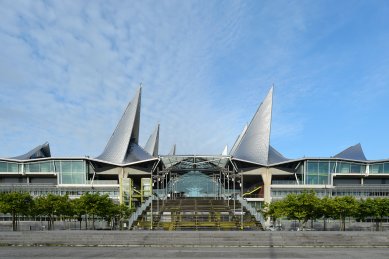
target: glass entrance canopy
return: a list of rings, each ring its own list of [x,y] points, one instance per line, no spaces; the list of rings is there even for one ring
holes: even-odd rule
[[[165,167],[164,171],[160,171],[156,178],[158,178],[157,183],[154,187],[154,191],[160,195],[167,195],[167,198],[172,198],[209,197],[221,197],[231,195],[233,193],[233,183],[232,172],[228,170],[229,156],[223,156],[201,157],[193,156],[168,156],[162,157],[162,161]]]

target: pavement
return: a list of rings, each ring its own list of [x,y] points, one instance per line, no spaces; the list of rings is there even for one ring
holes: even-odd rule
[[[8,246],[10,247],[0,247],[0,258],[19,258],[37,258],[41,259],[74,258],[92,258],[96,259],[101,258],[192,258],[199,258],[203,259],[210,258],[304,258],[366,258],[372,259],[379,258],[388,258],[389,248],[305,248],[268,248],[238,247],[190,248],[186,247],[182,248],[154,247],[46,247]]]
[[[172,231],[87,231],[65,230],[63,231],[42,231],[0,232],[0,246],[99,246],[158,247],[363,247],[389,247],[389,232],[340,232],[306,231],[302,232],[280,231]]]

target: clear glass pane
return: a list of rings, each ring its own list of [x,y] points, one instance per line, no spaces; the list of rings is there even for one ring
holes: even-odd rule
[[[0,172],[7,172],[7,163],[5,162],[0,162]]]
[[[359,164],[351,164],[351,173],[361,173],[361,165]]]
[[[72,167],[71,169],[72,163],[71,161],[61,161],[61,166],[62,172],[63,172],[71,173],[72,171]]]
[[[40,164],[38,163],[30,163],[29,166],[29,172],[40,172]]]
[[[16,172],[20,171],[18,169],[18,164],[16,163],[8,163],[8,171],[11,172]]]
[[[84,162],[82,161],[73,161],[72,164],[72,172],[84,172]]]
[[[51,162],[44,162],[40,163],[40,171],[43,172],[49,172],[53,171],[51,169]]]

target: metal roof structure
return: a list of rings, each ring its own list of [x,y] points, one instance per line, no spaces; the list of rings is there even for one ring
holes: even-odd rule
[[[144,150],[154,157],[156,157],[158,156],[159,140],[159,133],[160,125],[158,124],[153,133],[149,138],[146,144],[145,145]]]
[[[171,149],[169,153],[168,154],[169,156],[173,156],[176,155],[176,144],[174,144]]]
[[[336,158],[349,159],[356,160],[365,161],[367,160],[364,154],[362,147],[360,143],[357,144],[352,146],[351,146],[348,148],[339,153],[334,156]]]
[[[159,141],[160,125],[158,124],[143,148],[139,144],[141,97],[142,88],[139,86],[133,98],[127,106],[122,116],[109,140],[103,152],[95,158],[84,157],[88,160],[119,166],[125,166],[143,163],[153,162],[160,160],[166,165],[179,163],[190,156],[181,157],[176,155],[176,144],[174,144],[167,156],[163,157],[159,156]],[[271,87],[265,98],[258,108],[250,123],[245,126],[228,153],[227,145],[221,155],[212,157],[222,157],[241,162],[250,166],[277,166],[283,164],[289,164],[309,159],[319,159],[305,157],[297,159],[290,159],[285,157],[273,147],[270,144],[273,96],[273,91],[274,87]],[[332,157],[320,159],[341,160],[372,163],[382,160],[367,160],[363,151],[361,144],[357,144],[346,149]],[[51,155],[49,143],[47,142],[39,146],[22,155],[1,160],[14,161],[24,161],[34,159],[38,160],[45,159],[50,159]]]
[[[102,154],[95,159],[97,159],[113,163],[120,164],[130,163],[141,160],[146,160],[153,157],[149,154],[138,145],[139,136],[140,120],[141,96],[141,87],[139,87],[134,97],[127,107],[117,126],[109,140]]]
[[[224,156],[228,156],[228,147],[227,144],[223,150],[221,155]]]
[[[273,87],[272,86],[263,102],[259,107],[252,120],[247,128],[236,145],[236,147],[232,154],[232,156],[242,160],[250,161],[256,163],[264,165],[268,165],[268,159],[269,153],[271,124],[273,91]]]
[[[48,142],[45,142],[45,143],[36,147],[25,154],[19,156],[13,157],[11,158],[14,159],[21,160],[25,160],[41,158],[51,157],[50,147]]]
[[[237,138],[229,153],[230,155],[234,154],[236,149],[238,145],[241,141],[242,138],[246,131],[248,127],[248,124],[246,124],[243,129],[241,133]]]
[[[269,147],[268,160],[268,164],[274,164],[284,162],[286,162],[290,160],[286,158],[283,155],[270,145]]]

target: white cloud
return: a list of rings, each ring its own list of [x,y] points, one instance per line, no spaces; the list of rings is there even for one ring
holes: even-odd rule
[[[307,99],[334,92],[335,86],[316,88],[333,66],[346,61],[333,59],[315,49],[341,27],[349,22],[349,16],[359,7],[344,4],[341,8],[323,11],[325,5],[307,2],[249,1],[61,1],[3,1],[0,5],[0,89],[0,157],[18,155],[48,139],[55,156],[99,155],[104,147],[139,83],[143,82],[141,121],[141,144],[145,143],[157,123],[161,122],[160,151],[166,154],[175,142],[179,153],[220,153],[226,143],[232,145],[245,123],[249,121],[271,85],[275,82],[274,122],[272,140],[276,143],[295,138],[299,140],[309,122],[302,109]],[[382,73],[368,73],[365,82],[379,81],[387,63],[382,62]],[[348,16],[342,16],[346,9]],[[328,19],[336,22],[328,24]]]

